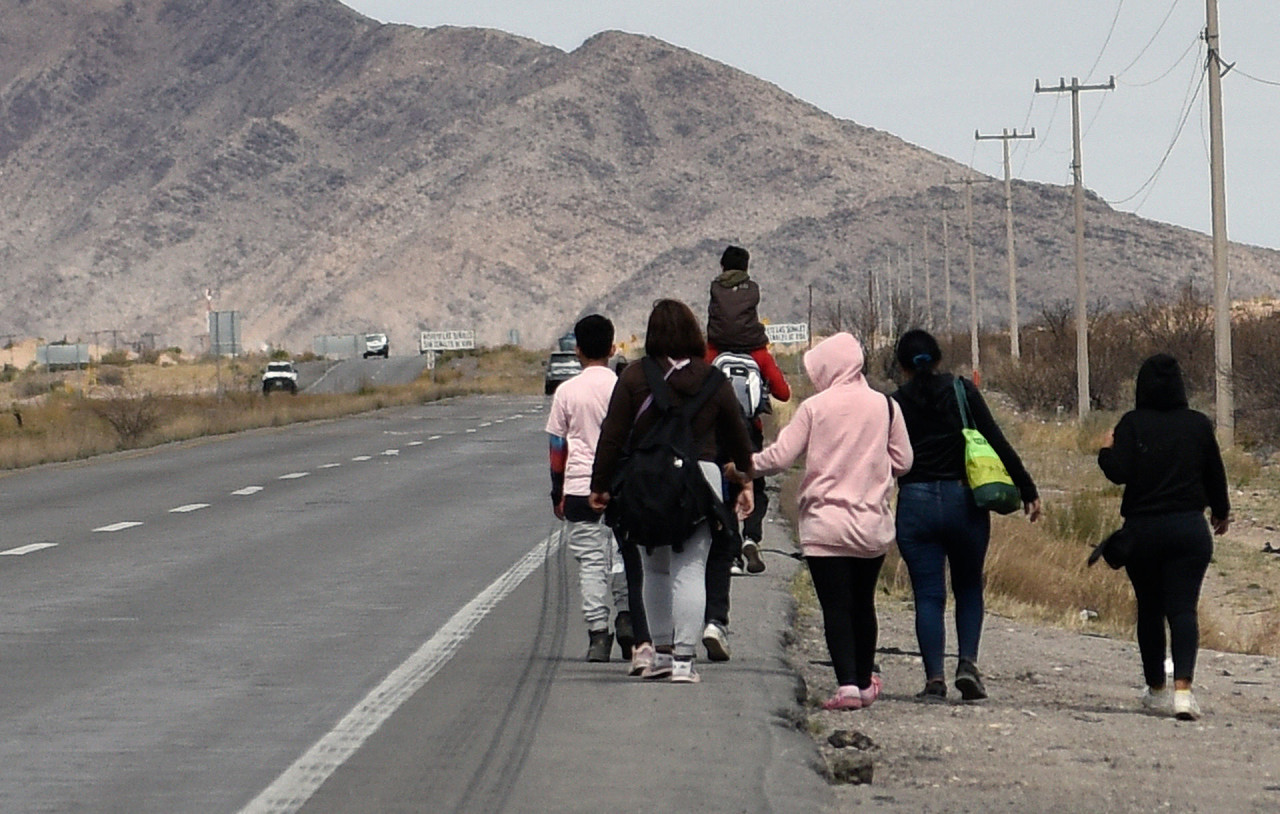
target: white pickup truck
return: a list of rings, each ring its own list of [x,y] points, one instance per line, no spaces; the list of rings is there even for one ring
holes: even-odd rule
[[[291,362],[285,361],[269,362],[262,378],[262,389],[264,394],[269,394],[273,389],[286,390],[292,394],[296,394],[298,389],[298,372]]]
[[[364,336],[365,344],[365,349],[363,353],[363,358],[367,359],[371,356],[381,356],[384,358],[389,358],[389,341],[387,335],[383,333],[369,333]]]

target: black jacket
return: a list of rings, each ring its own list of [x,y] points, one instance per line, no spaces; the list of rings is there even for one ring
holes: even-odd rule
[[[1214,518],[1225,518],[1230,514],[1225,471],[1211,421],[1204,414],[1186,407],[1170,409],[1139,408],[1125,414],[1115,428],[1113,446],[1101,449],[1098,456],[1099,465],[1108,479],[1125,487],[1121,508],[1124,517],[1203,510],[1208,505]]]
[[[911,470],[899,479],[900,483],[952,480],[966,480],[963,426],[954,390],[955,378],[947,373],[917,377],[896,391],[893,396],[901,407],[914,453],[914,462]],[[970,414],[975,426],[987,440],[1005,465],[1024,502],[1031,502],[1039,498],[1036,486],[1018,456],[997,425],[979,390],[969,381],[962,378]]]

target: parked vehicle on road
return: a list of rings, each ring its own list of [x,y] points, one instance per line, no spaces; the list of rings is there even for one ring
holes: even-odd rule
[[[383,333],[370,333],[365,335],[365,349],[363,353],[363,358],[367,359],[371,356],[381,356],[384,358],[389,358],[389,341],[387,335]]]
[[[264,395],[269,393],[273,390],[285,390],[292,394],[296,394],[298,389],[298,372],[291,362],[285,361],[268,362],[267,368],[262,377],[262,388]]]
[[[582,371],[582,367],[575,351],[553,351],[546,364],[544,391],[546,395],[551,395],[561,383],[575,376]]]

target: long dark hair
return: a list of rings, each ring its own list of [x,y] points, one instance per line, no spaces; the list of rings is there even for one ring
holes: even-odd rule
[[[706,342],[696,316],[687,304],[675,299],[662,299],[655,302],[648,321],[645,340],[645,354],[654,358],[689,359],[705,357],[706,351]]]
[[[942,381],[937,372],[938,366],[942,359],[942,351],[935,337],[923,329],[913,329],[906,332],[899,338],[895,350],[895,355],[900,367],[911,374],[911,379],[901,387],[901,393],[922,404],[941,405],[950,389],[949,382],[945,389],[941,387]]]

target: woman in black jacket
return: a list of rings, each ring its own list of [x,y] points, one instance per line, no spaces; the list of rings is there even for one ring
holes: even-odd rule
[[[937,370],[943,354],[935,338],[925,330],[913,329],[899,339],[895,354],[907,381],[892,396],[899,403],[914,453],[913,468],[899,479],[896,525],[899,553],[907,566],[915,602],[915,626],[926,678],[925,688],[917,696],[927,701],[945,700],[947,690],[944,671],[946,578],[950,571],[959,659],[955,675],[955,687],[965,701],[988,697],[977,664],[984,613],[984,566],[990,535],[989,511],[977,507],[966,481],[964,428],[955,389],[956,376]],[[1041,506],[1036,487],[1015,451],[1002,434],[977,388],[968,380],[960,379],[974,424],[995,450],[1020,492],[1026,514],[1032,523],[1040,517]]]
[[[1137,601],[1137,634],[1146,686],[1142,704],[1149,709],[1164,708],[1170,696],[1165,685],[1166,620],[1168,624],[1174,671],[1173,713],[1181,720],[1196,720],[1201,713],[1191,690],[1199,639],[1197,605],[1202,582],[1214,549],[1203,509],[1210,508],[1213,533],[1225,534],[1229,525],[1229,506],[1225,470],[1210,418],[1189,408],[1178,361],[1165,353],[1147,358],[1137,374],[1135,410],[1126,413],[1104,440],[1097,459],[1107,479],[1125,486],[1121,507],[1126,529],[1135,541],[1126,569]]]

